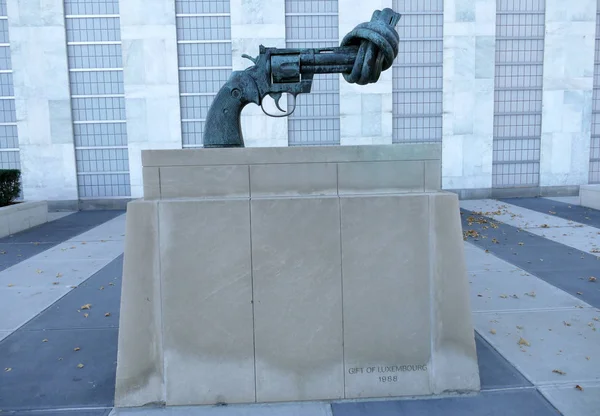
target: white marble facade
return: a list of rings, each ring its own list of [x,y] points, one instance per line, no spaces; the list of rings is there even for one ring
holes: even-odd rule
[[[11,42],[11,53],[16,111],[20,150],[23,194],[26,200],[50,200],[73,201],[78,198],[69,83],[69,75],[66,57],[66,33],[64,27],[64,12],[62,0],[47,0],[43,2],[32,0],[7,0],[9,34]]]
[[[540,180],[541,186],[562,186],[587,184],[589,169],[593,85],[597,0],[579,0],[575,2],[566,2],[562,0],[546,0],[546,34],[545,42],[543,107],[541,153]]]
[[[492,164],[494,113],[495,42],[496,24],[496,0],[450,0],[445,2],[444,20],[443,121],[443,139],[442,176],[444,189],[490,189],[492,185]]]
[[[359,145],[392,144],[393,125],[392,106],[393,70],[390,68],[382,73],[378,83],[366,85],[349,84],[340,74],[340,145]],[[339,0],[339,31],[340,41],[359,24],[370,20],[374,10],[381,10],[387,7],[392,8],[392,0],[377,0],[366,2],[358,2],[354,0]]]
[[[77,179],[67,58],[63,0],[8,0],[9,25],[21,161],[25,199],[78,200]],[[492,186],[496,12],[496,0],[444,0],[443,111],[443,188],[449,190],[490,190]],[[572,4],[559,0],[547,0],[540,183],[542,187],[582,185],[588,183],[597,0],[581,0]],[[143,195],[141,160],[142,149],[182,148],[182,137],[175,9],[173,0],[120,0],[120,16],[127,123],[128,148],[132,198]],[[361,86],[349,84],[340,76],[340,99],[341,145],[391,144],[393,120],[393,72],[390,67],[376,84]],[[241,55],[257,56],[259,45],[282,47],[286,45],[285,0],[230,0],[232,70],[241,70],[252,64]],[[247,147],[288,146],[288,119],[267,117],[255,104],[249,104],[242,114],[242,127]],[[339,0],[339,40],[359,23],[369,20],[374,10],[392,6],[392,0]]]
[[[145,149],[178,149],[182,147],[177,44],[175,9],[172,0],[120,0],[121,31],[127,122],[127,127],[131,189],[131,196],[135,198],[143,196],[143,187],[141,151]]]

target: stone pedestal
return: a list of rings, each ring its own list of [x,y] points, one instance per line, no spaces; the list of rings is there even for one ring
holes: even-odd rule
[[[477,391],[480,386],[470,307],[457,195],[440,191],[440,145],[384,145],[368,146],[161,150],[143,152],[145,198],[128,205],[116,393],[116,407],[129,407],[157,403],[189,405],[391,397],[436,394],[455,391]]]

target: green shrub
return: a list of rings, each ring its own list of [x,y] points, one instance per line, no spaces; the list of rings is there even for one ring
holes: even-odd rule
[[[19,195],[21,191],[21,183],[20,185],[21,174],[20,170],[12,169],[14,170],[0,170],[0,208],[11,204]]]

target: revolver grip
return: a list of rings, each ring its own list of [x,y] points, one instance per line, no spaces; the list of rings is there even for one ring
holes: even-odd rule
[[[247,71],[234,71],[215,97],[207,115],[203,138],[203,146],[207,148],[222,147],[244,147],[244,142],[241,127],[241,112],[246,105],[252,102],[260,105],[260,100],[258,88],[254,79],[249,75]]]

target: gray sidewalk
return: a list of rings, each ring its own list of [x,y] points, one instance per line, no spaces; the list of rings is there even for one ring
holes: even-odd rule
[[[159,409],[113,410],[125,212],[77,212],[15,236],[0,239],[0,302],[0,414],[57,416],[68,415],[213,415],[217,416],[290,415],[376,416],[407,415],[543,415],[589,416],[600,415],[600,283],[600,212],[559,201],[541,199],[462,201],[464,231],[470,231],[465,244],[482,387],[481,394],[468,396],[351,401],[328,403],[295,403]]]

